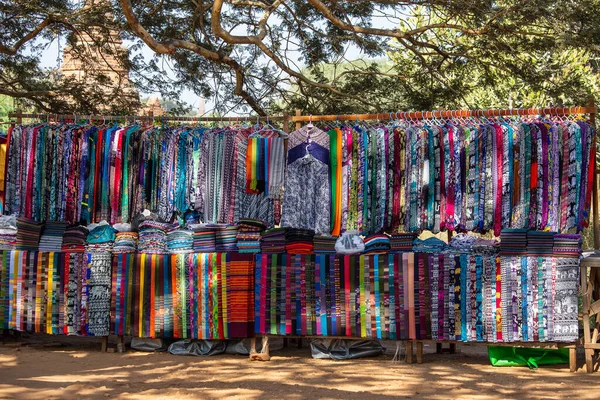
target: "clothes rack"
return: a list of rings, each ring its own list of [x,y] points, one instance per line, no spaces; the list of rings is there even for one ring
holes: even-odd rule
[[[294,123],[297,130],[306,122],[329,121],[375,121],[416,120],[435,118],[453,118],[484,117],[488,118],[519,116],[531,116],[544,115],[560,117],[570,115],[589,115],[590,124],[595,125],[595,116],[597,109],[593,100],[586,107],[551,107],[507,109],[419,111],[360,114],[334,115],[302,115],[301,110],[296,110],[295,115],[288,114],[269,116],[241,117],[175,117],[169,116],[163,117],[150,115],[142,116],[112,116],[67,114],[63,115],[43,114],[26,114],[18,110],[8,115],[13,125],[22,123],[24,119],[30,119],[50,121],[76,121],[85,120],[93,122],[127,120],[125,121],[184,122],[194,123],[213,122],[229,122],[278,121],[282,122],[284,131],[288,131],[290,122]],[[594,248],[600,251],[600,193],[598,175],[599,171],[596,166],[593,177],[593,210]],[[592,360],[595,348],[592,341],[590,347],[585,347],[590,342],[590,324],[587,316],[591,315],[593,308],[589,301],[584,301],[583,317],[584,333],[583,344],[586,349],[585,354],[587,370],[591,372]],[[417,361],[422,360],[423,343],[432,341],[415,340],[417,349]],[[571,362],[571,370],[575,369],[576,344],[567,345],[570,350]],[[586,266],[582,263],[582,272],[581,276],[582,288],[586,288],[589,283],[586,278]],[[520,343],[514,345],[532,347],[545,347],[553,343]],[[447,343],[454,347],[457,341],[435,341],[436,345]],[[10,147],[10,134],[6,140]],[[413,345],[410,342],[411,359]],[[596,340],[598,335],[596,331],[594,335]],[[597,149],[597,137],[595,143]]]

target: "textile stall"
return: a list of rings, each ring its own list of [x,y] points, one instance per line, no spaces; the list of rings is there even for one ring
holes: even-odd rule
[[[2,328],[51,333],[204,339],[228,339],[260,336],[362,338],[396,340],[417,344],[417,359],[425,341],[444,343],[470,342],[529,345],[552,344],[573,346],[579,337],[577,299],[582,230],[590,225],[590,207],[597,209],[595,108],[566,108],[315,116],[268,117],[284,124],[279,130],[265,118],[253,125],[233,118],[200,120],[193,118],[103,118],[60,116],[24,126],[21,113],[8,133],[4,202],[5,215],[12,215],[0,237],[5,262],[0,263],[0,309],[4,312]],[[49,312],[51,329],[34,327],[21,312],[26,309],[32,317]],[[54,300],[47,308],[32,309],[29,303],[45,296]],[[68,302],[78,323],[65,329]],[[69,297],[70,279],[77,281],[77,299]],[[594,234],[599,237],[599,214],[594,212]],[[440,232],[448,232],[448,241],[439,240]]]

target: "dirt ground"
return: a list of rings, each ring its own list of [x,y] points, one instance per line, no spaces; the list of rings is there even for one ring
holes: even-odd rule
[[[434,399],[463,398],[482,399],[563,399],[567,398],[598,399],[597,385],[600,378],[598,374],[586,374],[580,366],[576,373],[570,373],[567,366],[543,367],[537,370],[525,368],[497,368],[490,366],[484,346],[461,345],[459,354],[433,354],[433,348],[426,348],[423,364],[393,363],[392,358],[396,348],[389,348],[385,356],[348,361],[317,360],[311,358],[309,346],[271,351],[271,362],[250,362],[246,356],[224,355],[209,357],[176,356],[166,353],[149,353],[130,351],[123,353],[99,353],[99,342],[75,345],[58,342],[12,342],[0,343],[0,398],[30,399],[73,398],[162,399],[214,398],[339,399],[402,398]]]

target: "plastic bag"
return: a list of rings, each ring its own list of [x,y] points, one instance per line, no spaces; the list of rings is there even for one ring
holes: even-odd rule
[[[385,349],[379,341],[375,340],[366,340],[362,341],[338,339],[315,339],[311,341],[311,349],[312,357],[318,359],[328,359],[343,360],[379,356],[385,353]]]

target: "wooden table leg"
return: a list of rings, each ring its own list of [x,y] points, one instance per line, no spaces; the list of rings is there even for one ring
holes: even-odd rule
[[[412,364],[413,362],[413,342],[412,340],[408,340],[407,342],[406,340],[406,359],[408,364]]]
[[[108,336],[103,336],[101,340],[101,352],[106,352],[108,347]]]
[[[436,354],[442,354],[443,350],[443,348],[442,343],[436,343]]]
[[[569,348],[569,356],[570,372],[575,372],[577,368],[577,360],[576,358],[577,350],[576,346],[571,347],[573,348]]]
[[[117,351],[120,353],[124,353],[125,351],[124,335],[118,335],[117,347]]]
[[[252,337],[250,340],[250,354],[255,354],[256,352],[256,337]]]
[[[452,354],[456,354],[456,345],[455,343],[451,343],[449,346],[449,353]]]
[[[581,293],[582,293],[583,307],[582,314],[584,334],[584,350],[585,356],[586,372],[589,373],[593,372],[593,360],[594,350],[585,348],[586,345],[591,343],[591,336],[589,319],[590,301],[590,297],[591,293],[588,293],[587,274],[587,267],[583,266],[580,269]]]
[[[423,352],[423,342],[419,341],[417,341],[416,346],[416,354],[417,362],[418,364],[422,364]]]

